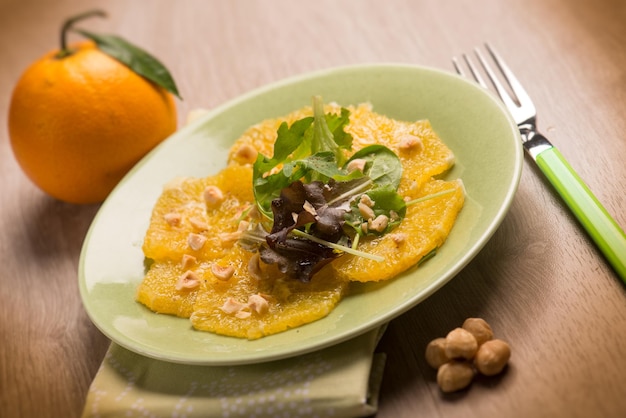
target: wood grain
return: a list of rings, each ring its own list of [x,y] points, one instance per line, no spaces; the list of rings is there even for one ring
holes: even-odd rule
[[[370,62],[401,62],[451,69],[450,58],[488,40],[502,52],[537,104],[541,126],[624,229],[626,225],[626,94],[626,3],[620,0],[485,0],[463,1],[442,0],[332,1],[165,1],[138,2],[93,0],[88,6],[79,1],[5,0],[0,5],[0,246],[0,417],[79,417],[88,388],[109,343],[90,322],[81,305],[77,284],[77,265],[82,242],[99,206],[75,206],[49,199],[29,182],[13,159],[6,124],[11,89],[28,64],[56,46],[61,20],[88,7],[101,7],[109,12],[109,19],[86,22],[90,29],[119,34],[157,55],[173,73],[185,100],[178,103],[180,124],[192,108],[212,108],[257,87],[293,75],[334,66]],[[619,417],[626,411],[624,392],[626,361],[626,289],[536,168],[526,159],[518,192],[508,215],[489,243],[459,275],[424,302],[391,323],[378,349],[388,354],[378,417]],[[499,378],[476,380],[469,390],[443,396],[422,355],[429,340],[445,334],[472,315],[488,319],[497,336],[510,342],[513,352],[510,367]]]

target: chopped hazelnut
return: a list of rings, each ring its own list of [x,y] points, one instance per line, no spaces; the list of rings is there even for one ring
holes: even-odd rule
[[[239,312],[245,305],[237,301],[233,298],[229,297],[224,303],[220,309],[224,312],[228,314],[233,314]]]
[[[227,247],[231,246],[234,242],[238,240],[248,227],[250,223],[247,221],[240,221],[238,227],[238,229],[234,232],[230,232],[222,233],[218,234],[218,237],[222,246],[223,247]]]
[[[221,308],[222,311],[228,314],[235,314],[235,317],[241,319],[245,319],[251,316],[252,312],[255,312],[261,316],[269,311],[269,303],[266,297],[260,294],[254,294],[249,296],[248,300],[246,304],[240,302],[231,297],[228,298],[224,303]]]
[[[171,226],[179,226],[182,220],[182,215],[178,213],[171,212],[164,215],[164,220]]]
[[[379,232],[382,232],[387,228],[389,219],[386,215],[381,214],[374,219],[369,222],[368,223],[369,229],[372,230]]]
[[[204,245],[207,239],[205,236],[199,234],[191,233],[188,237],[187,241],[189,246],[192,250],[197,251],[201,249]]]
[[[374,218],[375,214],[372,208],[364,203],[360,202],[359,202],[357,206],[362,217],[366,220],[368,220]]]
[[[394,233],[390,234],[390,237],[393,242],[398,246],[403,243],[405,242],[408,237],[406,233],[397,232],[399,233]]]
[[[406,134],[399,138],[398,148],[405,151],[412,150],[419,151],[423,149],[423,145],[422,140],[418,137],[414,135],[410,134]]]
[[[311,203],[306,200],[304,201],[303,207],[304,211],[305,211],[314,216],[318,215],[317,214],[317,212],[315,208]]]
[[[366,160],[364,159],[354,159],[348,163],[347,168],[348,172],[352,172],[356,170],[363,172],[365,168],[366,164]]]
[[[269,304],[267,300],[263,296],[259,294],[254,294],[249,296],[248,301],[248,306],[259,315],[263,315],[269,311]]]
[[[182,257],[181,263],[181,267],[185,270],[189,269],[191,266],[195,265],[197,261],[196,257],[192,256],[193,255],[184,254]]]
[[[235,271],[234,267],[231,265],[225,266],[221,266],[215,263],[211,265],[211,271],[216,278],[220,280],[225,281],[229,280],[233,275]]]
[[[255,148],[247,144],[243,144],[235,153],[234,156],[236,160],[242,163],[249,163],[251,164],[255,162],[257,158],[258,152]]]
[[[245,319],[251,316],[251,312],[249,308],[250,307],[245,306],[235,314],[235,318],[236,317],[240,319]]]
[[[359,199],[359,203],[362,203],[366,205],[371,208],[375,205],[375,203],[371,198],[370,196],[366,194],[362,194]]]
[[[189,219],[190,224],[197,230],[200,231],[205,231],[209,229],[209,225],[203,220],[197,217],[193,217]]]
[[[175,287],[179,291],[183,289],[194,289],[200,285],[200,279],[197,274],[192,271],[188,270],[180,276],[178,281]]]
[[[224,198],[223,193],[219,187],[212,185],[208,185],[203,192],[203,196],[207,206],[212,208],[219,206],[223,202]]]
[[[260,255],[257,251],[250,259],[248,263],[248,271],[251,277],[257,280],[261,280],[263,279],[260,264]]]

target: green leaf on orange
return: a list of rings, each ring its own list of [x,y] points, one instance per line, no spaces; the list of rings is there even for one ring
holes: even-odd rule
[[[162,63],[149,53],[118,36],[97,34],[80,29],[75,28],[74,31],[94,41],[100,50],[126,65],[135,72],[165,89],[173,94],[180,99],[182,99],[175,83],[170,73]]]

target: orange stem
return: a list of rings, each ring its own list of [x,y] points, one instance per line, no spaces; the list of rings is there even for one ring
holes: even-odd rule
[[[70,18],[65,21],[61,29],[61,37],[60,35],[61,47],[59,53],[57,54],[57,58],[61,58],[71,54],[73,52],[67,48],[67,34],[74,24],[79,21],[93,16],[107,17],[106,11],[98,10],[92,10],[77,15]]]

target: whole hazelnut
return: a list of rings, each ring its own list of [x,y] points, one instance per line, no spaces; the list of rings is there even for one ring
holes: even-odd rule
[[[493,339],[482,344],[478,350],[474,359],[474,363],[478,371],[482,374],[488,376],[492,376],[500,373],[509,361],[511,353],[510,346],[504,341],[497,339]]]
[[[438,369],[437,378],[437,382],[442,391],[447,393],[460,390],[468,386],[471,382],[474,376],[474,370],[469,362],[453,360],[444,364]]]
[[[450,360],[445,354],[445,350],[446,338],[436,338],[427,345],[425,354],[425,358],[427,362],[432,368],[437,369],[442,365]]]
[[[462,328],[456,328],[448,333],[446,337],[445,353],[450,359],[459,358],[471,359],[476,353],[478,348],[478,344],[475,337],[468,331]]]
[[[472,334],[476,339],[479,346],[490,340],[494,338],[494,334],[490,326],[484,319],[480,318],[468,318],[463,322],[462,328],[466,330]]]

